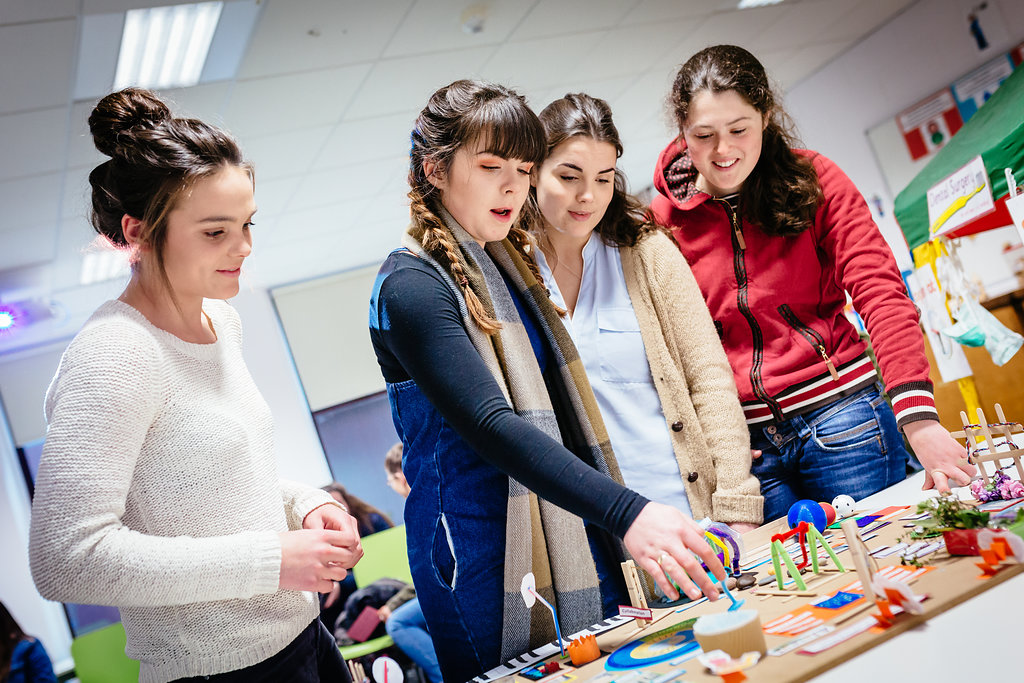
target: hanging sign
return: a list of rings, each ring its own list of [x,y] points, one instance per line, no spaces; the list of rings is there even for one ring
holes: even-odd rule
[[[950,89],[946,88],[919,102],[913,106],[899,113],[896,118],[897,123],[911,157],[914,161],[923,157],[942,147],[963,125],[963,120]]]
[[[930,239],[946,234],[971,221],[996,210],[986,170],[980,154],[964,166],[929,189],[927,193],[927,201]]]
[[[1024,194],[1020,194],[1006,199],[1006,206],[1010,214],[1018,236],[1021,242],[1024,243]]]
[[[930,265],[923,265],[907,275],[907,280],[913,300],[920,310],[921,322],[927,339],[932,350],[936,366],[943,382],[952,382],[971,375],[971,369],[961,346],[944,335],[940,334],[940,330],[947,328],[953,324],[945,303],[945,295],[940,289]]]

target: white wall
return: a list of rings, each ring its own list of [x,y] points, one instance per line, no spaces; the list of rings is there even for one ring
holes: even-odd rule
[[[966,16],[977,0],[920,0],[875,33],[790,90],[785,97],[785,107],[797,123],[803,143],[837,162],[867,198],[877,195],[883,199],[884,217],[875,217],[903,268],[911,264],[902,234],[892,217],[893,193],[903,188],[888,188],[875,159],[865,131],[952,82],[960,76],[1024,41],[1024,3],[1019,0],[988,0],[988,8],[981,13],[982,26],[991,46],[980,52],[968,31]]]
[[[55,664],[70,669],[70,633],[61,605],[44,600],[37,592],[31,579],[27,559],[29,502],[14,449],[16,433],[20,444],[41,437],[43,397],[66,342],[0,357],[0,385],[10,420],[0,416],[0,555],[3,559],[0,571],[0,597],[26,631],[41,638]],[[245,290],[231,301],[242,318],[244,330],[243,352],[249,369],[270,407],[275,419],[276,452],[279,471],[282,477],[316,486],[327,484],[332,478],[268,292],[261,289]]]

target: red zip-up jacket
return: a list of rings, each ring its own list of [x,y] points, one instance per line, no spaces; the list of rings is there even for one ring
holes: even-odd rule
[[[695,187],[697,174],[682,140],[671,143],[660,156],[653,180],[658,193],[650,206],[657,221],[671,229],[699,284],[730,361],[748,424],[779,420],[815,408],[872,384],[877,376],[854,327],[843,313],[847,290],[867,327],[899,426],[921,419],[938,420],[916,307],[909,298],[893,256],[855,185],[832,161],[812,151],[795,150],[812,159],[824,197],[813,224],[798,236],[772,236],[737,215],[728,201],[713,198]]]

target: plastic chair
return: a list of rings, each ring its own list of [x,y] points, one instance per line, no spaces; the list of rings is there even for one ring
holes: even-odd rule
[[[135,683],[139,680],[140,668],[139,662],[130,658],[125,654],[126,638],[122,623],[117,623],[95,630],[74,639],[71,645],[71,653],[74,661],[75,673],[80,683]]]
[[[406,529],[404,525],[399,525],[365,537],[361,539],[364,555],[353,569],[356,585],[361,588],[380,578],[393,578],[412,584],[411,572],[408,561],[406,541]],[[378,652],[394,645],[393,639],[386,635],[363,642],[340,647],[341,654],[347,660],[351,660]]]

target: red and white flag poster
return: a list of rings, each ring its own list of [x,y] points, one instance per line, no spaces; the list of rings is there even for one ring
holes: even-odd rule
[[[921,101],[897,115],[896,120],[912,160],[919,159],[942,147],[964,124],[951,91],[947,88]]]

